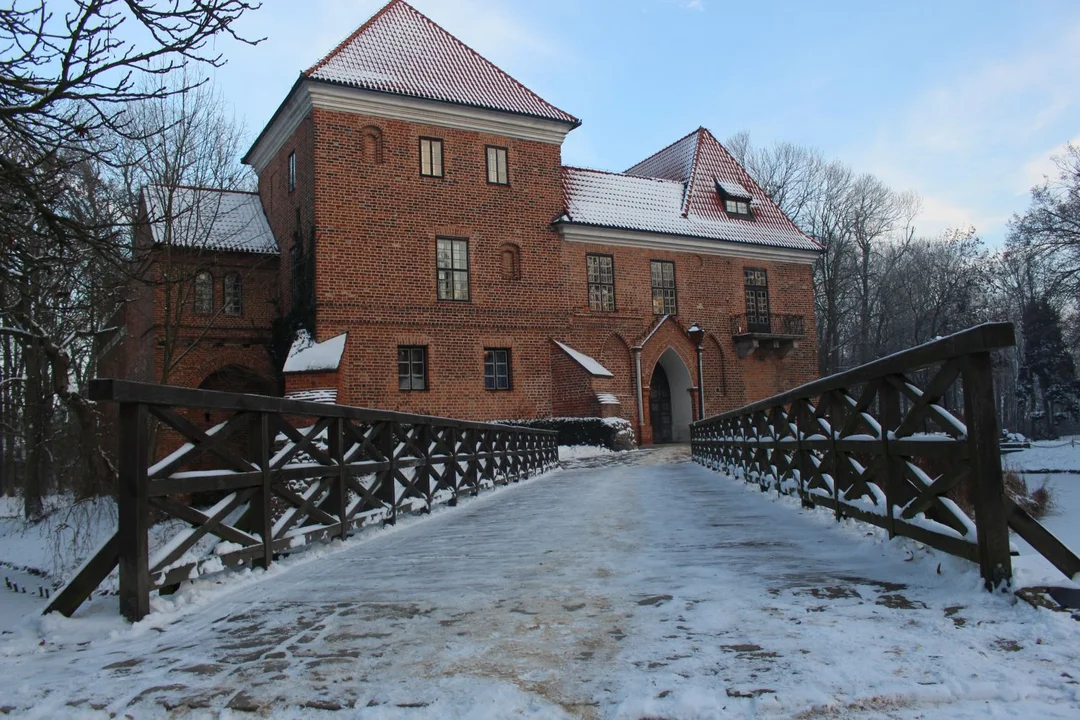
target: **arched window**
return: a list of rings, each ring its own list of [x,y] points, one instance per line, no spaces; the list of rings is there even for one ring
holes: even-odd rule
[[[366,163],[373,164],[378,164],[382,162],[383,155],[382,132],[378,127],[372,126],[367,126],[361,130],[363,156]]]
[[[520,260],[520,251],[517,245],[506,243],[501,248],[502,255],[501,259],[502,275],[505,280],[515,280],[520,279],[521,275]]]
[[[226,275],[224,279],[223,310],[225,314],[238,316],[242,314],[242,276],[238,273],[233,272]]]
[[[194,309],[197,314],[210,314],[213,310],[213,278],[210,272],[204,270],[198,272],[195,277],[194,300]]]

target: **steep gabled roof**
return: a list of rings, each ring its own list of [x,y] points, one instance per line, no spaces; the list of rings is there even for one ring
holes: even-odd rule
[[[365,89],[538,117],[578,125],[577,119],[548,103],[402,0],[393,0],[304,74],[309,78]]]
[[[254,193],[205,188],[183,187],[168,188],[154,185],[143,189],[142,195],[153,242],[200,250],[228,251],[261,254],[279,254],[279,248],[267,221],[258,194]]]
[[[820,245],[800,231],[708,130],[700,128],[620,174],[566,167],[564,175],[568,222],[588,225],[754,244],[800,250],[820,250]],[[719,188],[740,188],[752,200],[753,220],[730,218],[725,211]]]

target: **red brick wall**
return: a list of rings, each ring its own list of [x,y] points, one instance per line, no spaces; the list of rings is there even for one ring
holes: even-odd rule
[[[292,251],[295,236],[299,234],[307,248],[315,221],[315,165],[314,122],[310,114],[300,124],[259,176],[258,189],[268,222],[281,250],[280,277],[281,314],[288,314],[291,307]],[[295,152],[296,158],[296,189],[290,192],[288,184],[288,157]]]
[[[559,146],[317,109],[313,112],[316,168],[316,337],[321,341],[347,330],[350,334],[342,362],[341,402],[476,419],[530,417],[552,413],[549,338],[563,336],[567,321],[561,269],[556,261],[561,241],[550,223],[563,209]],[[469,240],[471,301],[437,301],[435,256],[437,236],[465,237]],[[430,389],[421,393],[397,390],[397,345],[428,345]],[[483,348],[509,348],[512,352],[512,391],[486,391],[483,384]],[[443,139],[443,178],[419,176],[419,137]],[[507,146],[510,186],[487,185],[485,145]],[[503,278],[502,248],[508,242],[520,249],[520,279]],[[364,135],[375,127],[382,140],[379,158],[366,157]]]
[[[599,406],[592,383],[595,379],[578,363],[569,357],[561,348],[551,342],[551,370],[554,381],[552,392],[552,411],[555,417],[570,417],[599,416]]]

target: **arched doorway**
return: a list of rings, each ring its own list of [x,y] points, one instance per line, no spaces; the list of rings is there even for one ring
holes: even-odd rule
[[[684,362],[674,349],[669,348],[661,355],[654,368],[649,388],[650,419],[653,443],[680,442],[688,442],[690,438],[689,426],[692,419],[691,397],[689,391],[692,386],[691,376]]]

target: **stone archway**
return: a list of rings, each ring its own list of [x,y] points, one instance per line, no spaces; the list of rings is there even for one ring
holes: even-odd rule
[[[692,400],[690,390],[693,386],[691,373],[681,357],[672,347],[668,347],[661,355],[654,367],[651,377],[649,393],[650,423],[654,443],[671,442],[690,442],[690,430],[689,426],[693,419]]]

